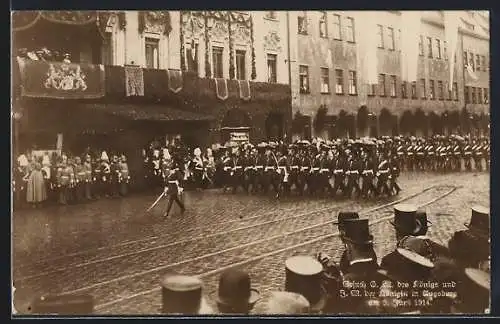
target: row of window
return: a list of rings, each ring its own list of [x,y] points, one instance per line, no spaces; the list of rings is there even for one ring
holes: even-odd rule
[[[434,39],[431,37],[426,37],[427,51],[427,58],[443,59],[448,60],[447,45],[446,41],[441,42],[441,40],[436,38]],[[424,36],[420,35],[419,42],[419,56],[425,56],[424,43]],[[455,61],[456,63],[456,56]]]
[[[419,86],[417,89],[417,82],[410,83],[403,81],[400,85],[400,92],[401,98],[407,98],[416,99],[420,96],[421,99],[438,100],[453,100],[458,101],[458,83],[454,82],[451,91],[446,83],[440,80],[429,80],[428,86],[425,79],[420,79]],[[379,84],[369,86],[368,93],[369,96],[374,96],[378,93],[379,97],[385,97],[388,95],[387,90],[387,77],[389,80],[389,95],[394,98],[398,97],[397,88],[397,77],[394,75],[379,74]],[[299,68],[299,79],[300,93],[306,94],[310,93],[309,82],[309,67],[302,64]],[[321,73],[320,92],[326,94],[330,94],[330,72],[328,68],[321,68]],[[345,94],[344,85],[344,71],[341,69],[335,69],[335,94],[340,95]],[[348,89],[347,93],[350,95],[358,95],[357,75],[355,70],[348,70]],[[477,103],[487,103],[488,95],[486,89],[477,88],[477,92],[478,96]],[[472,103],[476,103],[476,88],[472,88],[471,93]]]
[[[223,54],[224,48],[222,47],[212,46],[212,76],[215,78],[224,78],[224,65]],[[243,50],[235,50],[235,77],[239,80],[246,80],[247,76],[246,69],[247,71],[246,57],[247,53]],[[193,72],[197,72],[199,68],[198,49],[198,44],[186,47],[186,53],[187,69]],[[267,54],[267,79],[269,83],[277,83],[277,54]]]
[[[477,54],[476,53],[475,57],[473,52],[469,52],[465,51],[463,52],[464,66],[469,66],[471,67],[473,71],[488,71],[489,68],[486,56]]]
[[[489,104],[489,93],[487,88],[473,87],[466,86],[465,89],[465,101],[466,103],[479,104]]]
[[[394,28],[390,27],[387,27],[387,42],[384,40],[386,39],[384,31],[384,26],[380,25],[377,25],[378,44],[378,48],[379,48],[383,49],[387,47],[387,49],[392,51],[396,49],[395,42],[395,33]],[[399,39],[401,39],[401,30],[399,30]]]
[[[354,43],[355,41],[355,32],[354,17],[343,17],[337,14],[332,15],[333,22],[332,20],[333,25],[332,34],[333,39],[340,40],[344,39],[349,42]],[[322,11],[321,16],[319,22],[319,33],[320,37],[325,38],[329,38],[328,19],[328,15],[326,11]],[[298,33],[304,35],[309,35],[309,29],[307,15],[305,12],[303,12],[297,16],[298,28]],[[345,33],[344,36],[343,29]]]

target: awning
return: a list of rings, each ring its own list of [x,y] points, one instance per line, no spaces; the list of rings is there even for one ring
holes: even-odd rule
[[[205,115],[188,111],[177,109],[164,105],[153,105],[131,104],[96,104],[87,103],[83,104],[79,104],[79,109],[90,111],[94,110],[96,112],[103,113],[136,121],[206,121],[213,120],[212,116]]]

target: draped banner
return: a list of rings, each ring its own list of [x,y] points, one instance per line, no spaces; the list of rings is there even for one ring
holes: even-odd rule
[[[378,84],[378,70],[377,47],[377,26],[374,13],[370,11],[359,11],[355,13],[357,29],[356,27],[357,51],[357,58],[358,72],[359,70],[364,83],[373,84]]]
[[[227,99],[229,95],[228,91],[227,80],[222,78],[216,78],[214,79],[216,88],[216,93],[217,97],[221,100],[225,100]]]
[[[56,62],[34,61],[17,57],[21,75],[22,87],[22,96],[31,97],[39,97],[65,99],[85,99],[100,98],[105,95],[105,73],[103,65],[83,64]]]
[[[249,100],[251,99],[250,84],[248,80],[238,80],[238,82],[240,98],[244,100]]]
[[[142,67],[132,66],[125,66],[125,76],[126,96],[144,96],[144,73]]]
[[[183,80],[182,71],[180,70],[167,69],[168,81],[168,85],[169,89],[174,93],[177,93],[181,91],[183,87]]]
[[[457,11],[444,11],[445,38],[448,45],[447,48],[448,53],[449,75],[449,90],[452,90],[454,74],[455,58],[458,40],[458,32],[460,17],[460,13]]]
[[[401,17],[403,26],[401,33],[401,67],[402,75],[401,73],[402,80],[409,82],[417,81],[418,61],[418,48],[420,33],[421,19],[421,15],[419,11],[403,11]]]

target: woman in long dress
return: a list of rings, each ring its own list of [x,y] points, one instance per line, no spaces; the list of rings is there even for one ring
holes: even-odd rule
[[[31,166],[31,171],[28,177],[27,188],[27,202],[33,205],[33,207],[38,207],[38,205],[44,202],[47,198],[47,192],[45,184],[45,180],[42,171],[42,163],[35,160]]]

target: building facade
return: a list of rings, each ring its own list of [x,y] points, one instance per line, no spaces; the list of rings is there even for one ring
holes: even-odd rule
[[[357,70],[357,52],[356,27],[357,11],[296,11],[290,13],[290,30],[293,36],[291,41],[292,99],[293,114],[297,117],[306,117],[313,134],[325,137],[404,134],[427,135],[434,133],[466,132],[474,127],[478,130],[487,131],[485,120],[489,118],[489,23],[487,13],[463,12],[461,16],[452,91],[448,91],[449,73],[445,36],[443,13],[438,11],[422,11],[421,19],[417,82],[410,84],[401,80],[401,28],[405,28],[399,11],[379,11],[374,15],[377,27],[377,53],[379,81],[377,85],[369,86]],[[295,131],[303,136],[304,131]]]
[[[137,133],[147,133],[156,128],[179,135],[189,138],[192,145],[206,146],[215,141],[224,142],[233,138],[246,138],[253,141],[286,138],[291,118],[291,104],[287,56],[288,50],[286,12],[190,11],[119,11],[95,12],[19,12],[13,16],[13,59],[22,51],[31,53],[40,52],[47,64],[64,59],[62,54],[68,54],[72,63],[104,66],[106,94],[99,99],[70,101],[42,93],[40,99],[23,97],[19,86],[13,90],[16,95],[17,123],[27,125],[19,128],[24,142],[42,141],[38,146],[47,146],[43,138],[55,139],[54,130],[64,133],[64,139],[79,138],[81,134],[72,134],[77,130],[70,117],[75,114],[79,104],[108,107],[104,111],[120,110],[118,114],[123,115],[128,108],[133,115],[151,105],[157,110],[165,105],[165,115],[172,106],[180,114],[160,117],[169,126],[145,127],[130,132],[131,128],[152,119],[148,112],[142,112],[139,120],[108,128],[122,131],[106,138],[118,138],[115,142],[123,142],[119,138],[140,138]],[[124,93],[123,70],[130,67],[141,68],[144,75],[144,95],[130,96]],[[179,84],[178,90],[169,89],[172,76]],[[82,118],[80,114],[79,122],[87,119],[96,122],[101,116]],[[90,124],[85,127],[85,133],[97,133]],[[31,78],[24,75],[18,78],[19,85]],[[50,52],[49,58],[45,56],[44,51]],[[48,117],[52,113],[60,116]],[[36,106],[44,106],[53,108],[40,108]],[[95,109],[87,112],[96,113]]]

